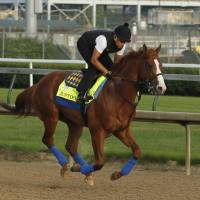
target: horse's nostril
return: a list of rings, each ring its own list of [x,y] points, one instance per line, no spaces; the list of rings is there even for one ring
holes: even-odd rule
[[[162,87],[160,86],[159,85],[158,90],[162,90]]]
[[[157,91],[160,95],[162,93],[163,89],[161,86],[157,86]]]

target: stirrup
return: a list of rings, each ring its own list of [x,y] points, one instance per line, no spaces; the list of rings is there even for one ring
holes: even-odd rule
[[[83,103],[84,99],[84,95],[85,96],[83,93],[79,93],[79,94],[76,101],[78,103]]]
[[[89,95],[86,94],[86,96],[84,98],[85,101],[87,102],[93,99],[93,97]]]
[[[88,92],[84,93],[86,94],[79,93],[79,94],[76,101],[77,103],[81,103],[90,101],[90,100],[94,98],[86,93]]]

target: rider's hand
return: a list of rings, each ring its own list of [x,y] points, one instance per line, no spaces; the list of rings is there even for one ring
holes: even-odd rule
[[[109,71],[104,75],[107,79],[111,79],[112,78],[111,73],[111,71]]]

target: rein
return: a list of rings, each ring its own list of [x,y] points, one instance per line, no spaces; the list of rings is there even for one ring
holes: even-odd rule
[[[118,80],[132,82],[133,84],[137,84],[138,80],[134,80],[126,78],[119,76],[115,76],[111,75],[111,80]]]
[[[135,86],[137,91],[138,91],[137,94],[137,100],[136,102],[132,102],[123,96],[121,94],[120,96],[133,107],[133,110],[135,110],[135,109],[139,103],[139,102],[141,99],[141,94],[138,83],[139,82],[138,80],[134,80],[118,76],[111,76],[111,80],[117,80],[130,82]],[[120,95],[120,92],[119,93]]]
[[[138,82],[137,80],[133,80],[125,78],[118,76],[111,76],[111,79],[109,80],[114,80],[127,81],[133,83],[133,84],[136,88],[137,92],[138,90],[137,95],[137,102],[133,102],[126,98],[125,96],[121,95],[121,94],[120,90],[118,93],[122,99],[126,100],[124,101],[126,102],[130,105],[132,109],[131,110],[131,114],[130,114],[126,128],[128,127],[131,121],[137,106],[138,105],[140,100],[141,100],[141,92],[139,90],[138,86]],[[117,90],[119,89],[117,88],[116,88]]]

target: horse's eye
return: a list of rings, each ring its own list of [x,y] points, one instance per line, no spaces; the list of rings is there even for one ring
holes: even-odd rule
[[[146,65],[146,67],[151,68],[154,66],[152,65],[147,62]]]
[[[150,64],[149,63],[149,67],[152,68],[154,66]]]

